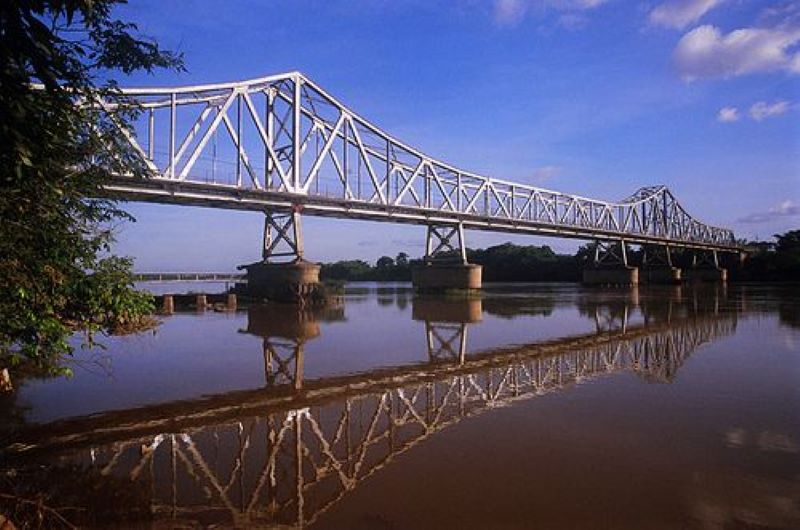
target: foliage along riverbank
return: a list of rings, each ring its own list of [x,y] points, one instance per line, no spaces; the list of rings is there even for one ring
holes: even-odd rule
[[[580,281],[582,268],[589,262],[594,248],[591,244],[583,246],[573,255],[556,253],[548,246],[523,246],[506,243],[484,249],[467,249],[468,262],[483,265],[483,281],[491,282]],[[742,265],[732,259],[721,264],[729,269],[729,276],[732,281],[800,281],[800,229],[776,235],[774,241],[752,242],[744,244],[749,254]],[[405,253],[400,253],[395,258],[384,256],[378,259],[374,265],[362,260],[348,260],[322,264],[320,275],[323,280],[347,281],[411,281],[411,268],[422,263],[422,259],[412,259]],[[675,265],[687,267],[691,257],[689,253],[674,252]],[[641,250],[630,251],[631,262],[635,264],[641,262]]]

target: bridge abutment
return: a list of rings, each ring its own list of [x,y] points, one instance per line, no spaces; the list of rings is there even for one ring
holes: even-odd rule
[[[427,230],[426,254],[422,264],[412,268],[412,284],[418,292],[437,292],[454,291],[467,293],[481,289],[482,285],[482,265],[467,263],[463,225],[459,223],[455,225],[428,225]]]

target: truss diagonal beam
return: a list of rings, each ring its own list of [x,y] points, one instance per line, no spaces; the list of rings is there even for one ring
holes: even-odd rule
[[[731,230],[707,225],[691,217],[666,186],[643,187],[622,201],[603,201],[470,173],[431,157],[392,136],[352,111],[298,71],[241,82],[184,87],[121,89],[123,99],[106,101],[101,105],[109,113],[132,102],[147,110],[142,121],[123,133],[134,154],[140,157],[153,176],[138,180],[122,174],[105,188],[110,195],[132,200],[202,204],[233,208],[257,209],[302,204],[309,214],[425,224],[459,224],[471,228],[609,241],[723,251],[741,250]],[[234,140],[235,149],[220,153],[221,161],[236,167],[235,179],[206,182],[199,174],[208,154],[210,139],[222,123]],[[354,190],[347,177],[355,161],[364,166],[367,185]],[[244,139],[243,107],[247,110],[258,137]],[[281,184],[277,189],[271,186],[272,173],[278,174]],[[180,124],[189,124],[188,134],[177,136]],[[143,149],[138,137],[147,138],[147,151]],[[236,118],[227,114],[236,101]],[[251,179],[241,179],[242,166]],[[163,153],[169,154],[166,164],[162,164]]]

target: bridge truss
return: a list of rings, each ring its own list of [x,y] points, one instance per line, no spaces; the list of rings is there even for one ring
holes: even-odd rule
[[[119,99],[104,104],[109,111],[134,104],[143,110],[133,129],[122,129],[132,148],[150,171],[148,179],[121,175],[105,188],[115,198],[274,212],[302,212],[315,215],[434,225],[456,225],[466,228],[645,244],[657,244],[711,250],[739,250],[731,230],[710,226],[693,218],[665,186],[646,187],[618,202],[602,201],[474,174],[435,159],[403,143],[347,108],[301,73],[296,72],[240,82],[184,87],[122,89]]]

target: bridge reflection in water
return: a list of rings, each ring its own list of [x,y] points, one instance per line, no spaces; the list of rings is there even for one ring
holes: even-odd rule
[[[670,382],[686,359],[702,344],[735,333],[738,313],[720,309],[721,288],[700,295],[677,288],[650,309],[633,290],[623,297],[578,302],[581,312],[595,321],[596,333],[476,353],[468,353],[468,328],[481,320],[484,310],[491,311],[491,299],[450,300],[439,298],[414,298],[413,317],[424,322],[430,363],[374,370],[368,373],[303,381],[304,345],[320,335],[319,321],[344,319],[343,307],[299,311],[258,306],[249,310],[247,332],[263,338],[266,388],[58,422],[32,431],[9,449],[33,456],[46,450],[52,465],[81,465],[97,474],[119,478],[147,495],[150,514],[173,521],[216,521],[247,528],[310,525],[368,477],[380,471],[400,455],[449,426],[486,411],[559,390],[607,374],[626,371],[636,373],[650,381]]]

